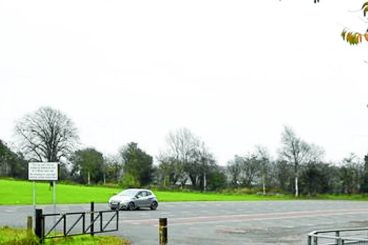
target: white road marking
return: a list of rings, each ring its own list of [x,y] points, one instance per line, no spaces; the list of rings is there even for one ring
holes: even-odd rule
[[[279,220],[314,217],[319,218],[319,217],[338,216],[346,215],[367,214],[368,209],[335,209],[333,210],[325,210],[303,211],[284,212],[270,213],[248,214],[228,215],[206,216],[188,217],[184,217],[178,218],[172,217],[168,220],[169,225],[181,225],[186,224],[207,223],[230,222],[258,221],[273,220]],[[135,220],[123,220],[118,223],[124,224],[139,225],[151,225],[158,226],[158,219],[139,219]]]

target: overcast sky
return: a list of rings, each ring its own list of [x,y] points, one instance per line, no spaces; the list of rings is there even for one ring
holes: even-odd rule
[[[118,0],[10,1],[0,0],[0,139],[12,143],[15,120],[44,106],[50,106],[63,112],[75,122],[83,146],[92,146],[106,154],[115,154],[123,144],[133,141],[154,157],[165,148],[165,138],[170,131],[185,127],[202,138],[222,166],[236,154],[241,155],[251,151],[255,145],[264,145],[276,157],[284,124],[291,126],[299,136],[308,142],[322,146],[326,152],[326,160],[338,161],[352,152],[362,156],[368,152],[368,63],[368,42],[353,47],[342,41],[340,33],[344,27],[363,32],[368,26],[362,19],[359,9],[364,1],[352,0],[320,0],[320,4],[313,4],[313,0],[249,0],[122,1]]]

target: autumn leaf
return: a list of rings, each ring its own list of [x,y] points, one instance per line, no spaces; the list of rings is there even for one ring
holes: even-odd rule
[[[341,35],[344,41],[346,38],[346,30],[343,30],[341,34]]]
[[[365,2],[362,7],[363,13],[365,18],[367,11],[368,13],[368,2]]]

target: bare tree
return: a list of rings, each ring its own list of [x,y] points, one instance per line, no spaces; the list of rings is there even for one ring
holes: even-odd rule
[[[185,128],[181,128],[183,129],[179,129],[174,132],[170,132],[167,138],[167,143],[169,147],[169,151],[175,158],[180,160],[185,163],[189,161],[193,154],[193,149],[196,149],[197,147],[200,143],[199,139],[196,138],[189,129]]]
[[[263,196],[264,195],[266,194],[266,185],[267,177],[270,167],[270,157],[271,159],[269,152],[267,148],[258,145],[257,147],[256,145],[256,155],[261,165],[260,171],[262,183]]]
[[[190,130],[186,128],[182,128],[177,130],[173,132],[170,132],[166,140],[168,147],[167,151],[164,154],[166,159],[171,159],[175,164],[175,168],[177,173],[178,181],[180,181],[182,186],[185,184],[189,176],[186,174],[186,170],[191,163],[192,162],[193,152],[199,144],[199,140],[194,136]]]
[[[230,160],[228,163],[227,168],[227,172],[229,176],[230,182],[232,186],[236,187],[240,184],[241,166],[239,161],[236,161],[236,157],[234,160]]]
[[[206,190],[207,182],[207,177],[211,169],[215,164],[215,160],[212,154],[208,150],[203,142],[188,129],[184,128],[169,133],[167,140],[168,149],[165,152],[160,154],[159,159],[160,163],[159,170],[162,172],[160,178],[164,180],[165,183],[170,182],[175,179],[184,185],[189,178],[194,188],[198,188],[203,187],[203,190]],[[167,178],[171,178],[168,182]]]
[[[282,146],[280,150],[280,158],[294,165],[294,169],[295,191],[295,196],[298,197],[299,193],[298,185],[299,167],[302,164],[308,159],[310,158],[310,147],[307,143],[296,136],[293,130],[289,127],[285,126],[282,135],[281,143],[282,141]]]
[[[249,153],[245,156],[241,156],[235,155],[233,160],[230,161],[227,170],[230,175],[230,180],[233,186],[240,186],[252,188],[252,187],[255,183],[257,180],[257,176],[259,175],[260,167],[260,162],[254,154]]]
[[[24,153],[29,160],[34,161],[41,161],[55,162],[59,161],[62,156],[68,158],[75,148],[78,141],[77,129],[75,127],[72,121],[64,114],[58,110],[53,109],[49,107],[41,107],[36,112],[26,115],[16,123],[15,131],[19,139],[20,150]]]

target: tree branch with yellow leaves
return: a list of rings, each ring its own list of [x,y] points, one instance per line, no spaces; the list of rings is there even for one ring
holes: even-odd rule
[[[344,41],[348,42],[351,45],[356,45],[362,43],[363,39],[364,38],[368,43],[368,30],[364,33],[357,32],[344,29],[341,34],[342,37]],[[363,13],[363,16],[366,17],[368,10],[368,2],[365,2],[362,7],[361,9]]]

